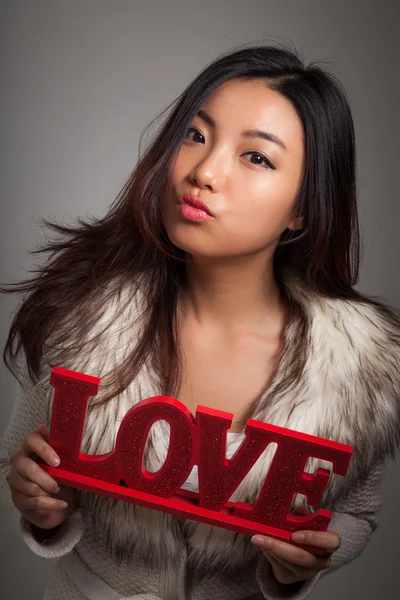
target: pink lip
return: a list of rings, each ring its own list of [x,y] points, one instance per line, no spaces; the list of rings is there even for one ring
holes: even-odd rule
[[[179,209],[183,217],[189,221],[198,222],[209,220],[213,218],[208,214],[204,211],[196,208],[187,203],[183,203],[179,205]]]
[[[206,204],[196,197],[190,194],[186,194],[180,198],[179,203],[181,206],[181,211],[185,205],[192,208],[197,210],[197,212],[201,212],[205,213],[211,217],[215,217],[211,211]],[[202,216],[199,214],[199,220],[205,220],[200,218]],[[191,213],[194,215],[194,211]]]

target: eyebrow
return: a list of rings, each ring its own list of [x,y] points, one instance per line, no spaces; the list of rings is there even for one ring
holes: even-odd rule
[[[273,142],[285,150],[287,150],[287,148],[281,139],[272,133],[256,129],[249,130],[241,131],[241,136],[243,137],[260,138],[269,141]],[[215,121],[212,118],[208,113],[201,109],[198,111],[197,115],[201,118],[210,126],[214,128],[216,127]]]

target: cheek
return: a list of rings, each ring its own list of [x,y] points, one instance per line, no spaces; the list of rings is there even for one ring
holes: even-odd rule
[[[295,200],[295,191],[282,180],[275,179],[270,185],[257,186],[258,188],[243,191],[241,195],[237,200],[236,208],[227,216],[232,227],[238,227],[247,232],[252,231],[254,236],[258,235],[262,232],[269,237],[270,235],[279,234],[286,226],[292,206]]]
[[[171,185],[179,185],[187,176],[190,171],[190,165],[185,154],[183,150],[181,150],[178,155],[173,166],[172,167],[170,173],[170,181]]]

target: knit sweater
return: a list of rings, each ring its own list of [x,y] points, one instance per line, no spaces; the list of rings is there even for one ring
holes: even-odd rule
[[[26,370],[15,402],[11,419],[2,440],[0,463],[1,499],[19,522],[23,539],[34,553],[45,558],[59,558],[42,600],[222,600],[276,600],[286,598],[300,600],[307,597],[320,578],[360,556],[377,525],[380,502],[379,492],[387,458],[396,440],[390,438],[390,431],[398,431],[398,404],[392,388],[383,388],[390,380],[398,389],[399,335],[376,313],[371,321],[370,308],[357,309],[351,313],[352,305],[343,301],[318,300],[305,291],[300,294],[297,284],[292,283],[291,290],[309,318],[311,337],[309,358],[312,364],[317,360],[311,349],[321,352],[321,339],[328,343],[330,324],[339,313],[344,319],[343,327],[352,336],[353,354],[342,359],[353,365],[367,333],[369,359],[374,358],[374,350],[383,337],[391,345],[387,357],[380,354],[374,365],[377,378],[375,402],[380,396],[386,398],[376,410],[373,426],[379,453],[369,447],[367,457],[365,439],[357,436],[349,423],[347,430],[342,422],[338,430],[324,429],[330,422],[328,394],[322,394],[324,409],[312,414],[316,399],[311,397],[310,405],[303,407],[306,417],[296,423],[286,418],[285,409],[295,414],[290,391],[284,390],[279,413],[254,414],[254,418],[317,435],[322,431],[327,438],[364,447],[361,455],[355,454],[355,464],[348,477],[335,479],[333,473],[321,505],[334,511],[328,529],[340,533],[341,547],[333,554],[331,567],[320,572],[309,580],[289,585],[282,584],[275,579],[270,565],[259,548],[252,545],[246,536],[89,493],[80,492],[76,509],[45,544],[35,538],[29,523],[13,506],[5,477],[10,467],[10,458],[21,446],[24,436],[42,423],[50,424],[53,388],[47,383],[50,371],[58,362],[51,362],[42,379],[33,384]],[[118,423],[131,405],[145,397],[156,395],[157,389],[150,368],[146,366],[117,406],[110,402],[101,414],[88,414],[86,431],[92,434],[84,439],[83,452],[92,453],[94,443],[99,454],[109,451],[114,443]],[[132,321],[126,312],[117,317],[111,306],[106,314],[111,325],[102,342],[96,341],[96,351],[62,366],[100,377],[110,369],[110,356],[120,358],[115,350],[132,330]],[[164,430],[154,427],[153,446],[153,466],[162,463],[168,446]],[[289,354],[284,354],[270,390],[277,397],[284,370],[289,377]],[[244,490],[264,480],[269,464],[265,453],[261,468],[261,478],[255,469],[243,483]],[[295,344],[299,323],[293,323],[286,333],[287,348]],[[368,437],[371,419],[363,421],[362,401],[357,399],[359,423]],[[299,394],[310,386],[304,372],[294,393]],[[339,422],[348,406],[342,411],[336,396],[334,409]],[[101,440],[94,441],[95,421],[102,432]],[[329,463],[310,461],[311,472],[318,466],[329,467]],[[331,370],[338,379],[338,372],[333,367],[337,356],[331,351]],[[360,333],[359,344],[353,339],[361,332],[360,324],[369,327],[369,331]],[[327,385],[328,376],[322,372],[320,381]],[[305,504],[299,494],[293,505]],[[114,427],[107,441],[103,432],[112,429],[112,423]],[[353,318],[358,318],[358,327],[351,329]],[[313,389],[313,394],[321,395],[322,387]],[[336,349],[344,339],[336,336]],[[347,380],[356,374],[346,370]],[[350,345],[340,349],[344,356]],[[331,398],[336,395],[330,385]]]

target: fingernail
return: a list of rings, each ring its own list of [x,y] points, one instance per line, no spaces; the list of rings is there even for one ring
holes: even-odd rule
[[[49,457],[49,462],[54,466],[58,466],[60,463],[60,458],[55,454],[54,454]]]
[[[55,494],[57,494],[61,491],[60,490],[59,486],[57,486],[54,491]]]
[[[68,504],[66,502],[62,501],[60,502],[60,506],[63,510],[64,509],[68,507]]]
[[[304,534],[300,532],[297,532],[292,535],[292,539],[295,541],[300,541],[304,540],[305,536]]]
[[[264,546],[264,539],[263,537],[259,535],[256,535],[251,538],[251,542],[258,546]]]

